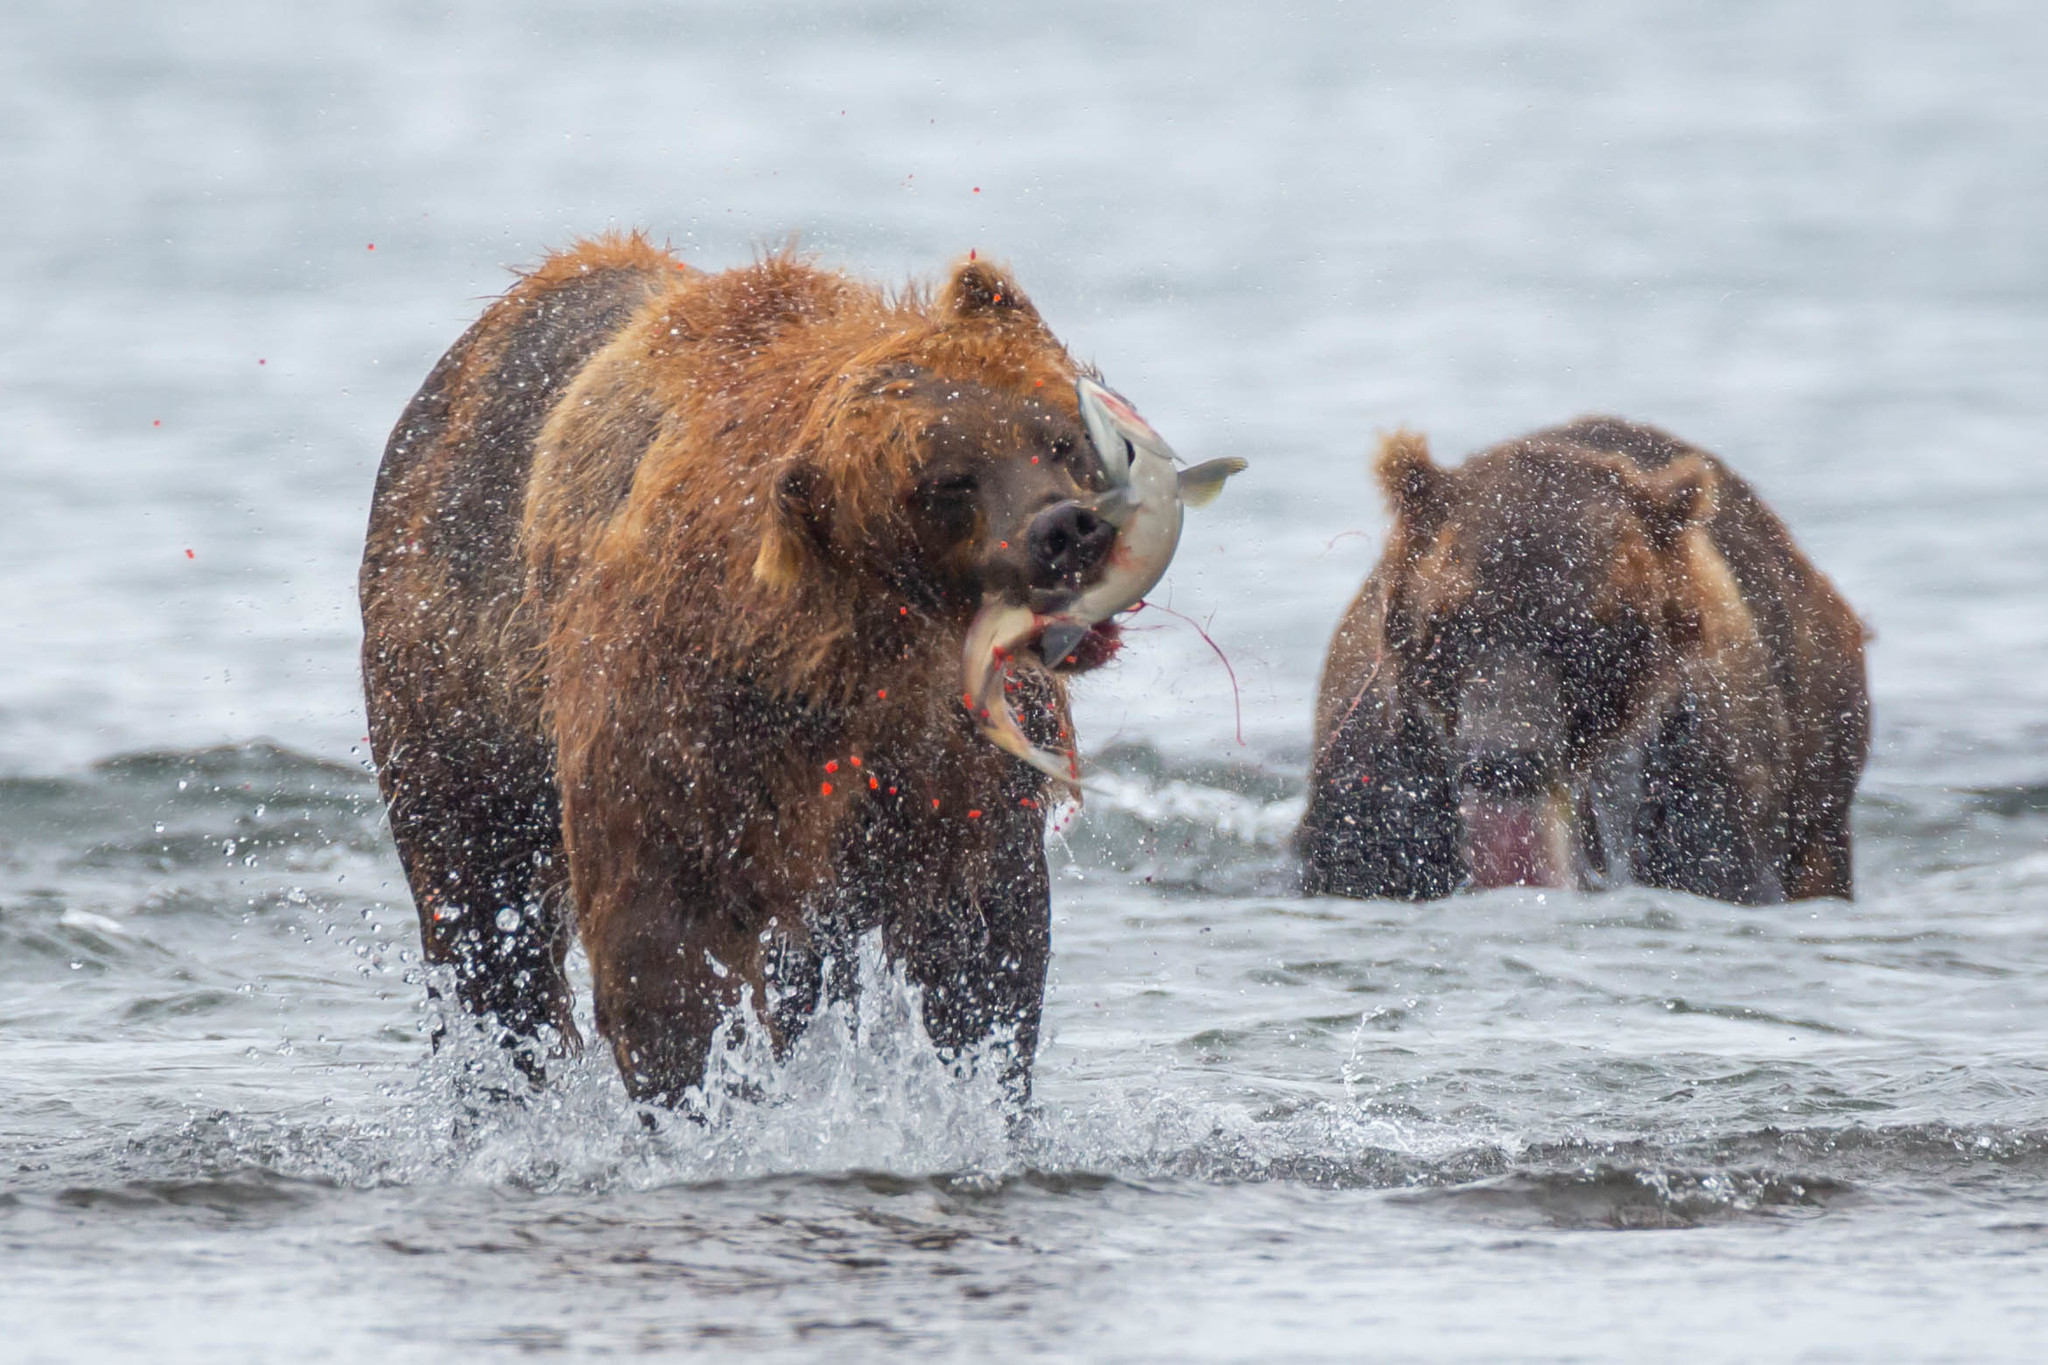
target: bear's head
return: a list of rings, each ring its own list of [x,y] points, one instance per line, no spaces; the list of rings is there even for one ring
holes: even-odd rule
[[[1095,509],[1108,487],[1106,471],[1081,420],[1074,386],[1080,371],[1008,274],[989,262],[971,260],[956,267],[942,291],[897,314],[910,320],[836,362],[801,428],[796,447],[775,468],[753,577],[774,590],[829,587],[844,598],[964,629],[983,606],[1000,601],[1047,613],[1102,578],[1117,548],[1117,529]],[[1094,667],[1115,652],[1116,626],[1102,621],[1065,657],[1048,663],[1066,672]]]
[[[1742,609],[1725,564],[1704,534],[1718,501],[1716,467],[1694,454],[1647,472],[1618,456],[1540,437],[1491,450],[1453,469],[1435,465],[1421,436],[1401,432],[1384,440],[1376,468],[1397,520],[1389,545],[1385,627],[1403,705],[1441,737],[1448,773],[1456,784],[1470,872],[1476,885],[1568,883],[1587,836],[1587,813],[1574,807],[1597,768],[1640,744],[1671,707],[1685,668]]]

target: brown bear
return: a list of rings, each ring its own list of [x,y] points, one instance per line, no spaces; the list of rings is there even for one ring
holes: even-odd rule
[[[1423,438],[1403,432],[1384,440],[1376,466],[1395,518],[1382,558],[1339,624],[1327,656],[1316,710],[1310,800],[1296,839],[1307,892],[1430,899],[1467,885],[1607,886],[1624,880],[1750,904],[1852,894],[1850,805],[1868,750],[1869,714],[1861,622],[1757,495],[1718,459],[1652,427],[1597,416],[1498,445],[1451,469],[1433,465]]]
[[[931,1037],[956,1057],[994,1039],[1006,1085],[1027,1092],[1049,950],[1049,890],[1043,843],[1050,779],[987,741],[962,705],[962,640],[981,607],[1100,581],[1119,535],[1088,511],[1105,473],[1077,410],[1078,367],[1005,271],[970,256],[937,291],[885,292],[785,254],[717,274],[695,270],[636,234],[581,243],[520,278],[440,360],[392,433],[377,482],[361,576],[365,681],[374,757],[430,961],[451,967],[461,1004],[496,1027],[532,1073],[548,1028],[574,1043],[563,960],[572,926],[591,961],[596,1019],[634,1096],[674,1105],[701,1081],[719,1021],[738,1016],[786,1047],[826,994],[848,989],[853,944],[872,929],[918,987]],[[1006,693],[1033,745],[1072,749],[1064,683],[1041,661],[1019,660]],[[1099,665],[1116,647],[1115,626],[1100,623],[1056,663],[1064,673]]]

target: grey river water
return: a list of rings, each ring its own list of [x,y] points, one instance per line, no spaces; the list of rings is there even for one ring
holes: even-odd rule
[[[232,4],[23,0],[0,11],[0,1182],[0,1359],[493,1359],[517,1354],[1134,1360],[2035,1361],[2048,1356],[2048,19],[2025,3],[1211,5]],[[860,1015],[828,1019],[785,1064],[730,1058],[748,1092],[702,1125],[643,1122],[600,1057],[519,1105],[490,1102],[494,1058],[430,1049],[416,933],[363,755],[352,576],[382,437],[427,368],[519,262],[606,226],[644,226],[708,267],[787,241],[885,281],[932,274],[969,247],[1010,260],[1048,320],[1194,459],[1241,453],[1254,468],[1198,515],[1159,599],[1207,624],[1241,688],[1184,624],[1139,618],[1125,657],[1081,688],[1081,733],[1104,789],[1055,855],[1055,955],[1036,1109],[1017,1127],[931,1057],[904,989],[873,961]],[[1424,905],[1300,899],[1288,860],[1320,650],[1385,527],[1363,464],[1375,430],[1419,426],[1446,457],[1589,410],[1657,421],[1722,454],[1768,498],[1871,624],[1877,747],[1858,807],[1860,899],[1750,910],[1661,893],[1498,892]]]

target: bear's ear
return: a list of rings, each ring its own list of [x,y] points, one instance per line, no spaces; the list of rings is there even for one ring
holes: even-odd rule
[[[957,265],[939,297],[943,316],[953,320],[981,317],[1017,316],[1034,320],[1039,317],[1034,306],[1003,268],[971,256]]]
[[[773,476],[761,542],[753,569],[754,579],[780,592],[795,587],[822,546],[824,517],[820,502],[821,489],[817,472],[807,461],[792,458]]]
[[[1398,519],[1426,532],[1436,525],[1442,515],[1445,472],[1432,462],[1427,440],[1421,433],[1401,429],[1382,437],[1374,465],[1378,479]]]
[[[1718,512],[1719,474],[1713,465],[1697,454],[1677,458],[1661,469],[1636,475],[1634,481],[1639,512],[1652,543],[1661,549],[1671,546],[1687,528],[1709,524]]]

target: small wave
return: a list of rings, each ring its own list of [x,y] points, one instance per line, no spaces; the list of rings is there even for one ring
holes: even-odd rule
[[[0,779],[0,863],[12,880],[44,885],[182,875],[211,868],[325,871],[343,857],[389,859],[390,849],[374,782],[366,772],[259,741],[192,751],[149,752],[111,757],[72,777]]]
[[[1205,828],[1214,835],[1257,848],[1272,850],[1284,847],[1300,819],[1306,804],[1300,797],[1262,803],[1234,792],[1173,779],[1157,785],[1107,774],[1095,783],[1109,810],[1132,817],[1155,830],[1176,823]]]
[[[1739,1022],[1764,1024],[1826,1034],[1853,1036],[1857,1031],[1821,1021],[1747,1006],[1688,1000],[1682,996],[1657,997],[1654,1002],[1670,1014],[1696,1014]]]
[[[1082,864],[1118,871],[1154,883],[1211,894],[1243,894],[1275,891],[1294,884],[1289,841],[1306,805],[1301,780],[1252,763],[1174,762],[1150,745],[1124,743],[1090,756],[1089,795],[1081,821],[1064,841],[1068,853]]]
[[[148,1213],[167,1209],[200,1210],[224,1221],[237,1222],[300,1208],[318,1198],[319,1190],[303,1181],[292,1180],[260,1168],[247,1168],[213,1178],[139,1180],[111,1186],[69,1186],[55,1193],[53,1202],[67,1208],[127,1214]]]
[[[1573,1171],[1515,1171],[1473,1183],[1398,1196],[1400,1200],[1496,1225],[1619,1230],[1689,1228],[1732,1218],[1781,1216],[1797,1212],[1818,1212],[1852,1192],[1849,1184],[1826,1177],[1734,1169],[1708,1170],[1599,1164]]]
[[[92,765],[90,772],[107,781],[128,785],[158,787],[174,783],[179,791],[200,790],[218,793],[255,791],[272,798],[293,795],[319,800],[374,791],[375,781],[364,769],[304,754],[268,740],[258,740],[191,750],[149,750],[111,756]]]
[[[2015,819],[2048,815],[2048,781],[2007,786],[1966,789],[1964,794],[1975,808],[2000,817]]]
[[[0,981],[45,982],[50,962],[66,963],[73,972],[100,973],[126,968],[159,966],[169,958],[164,948],[133,924],[67,905],[52,894],[41,894],[0,905]]]

